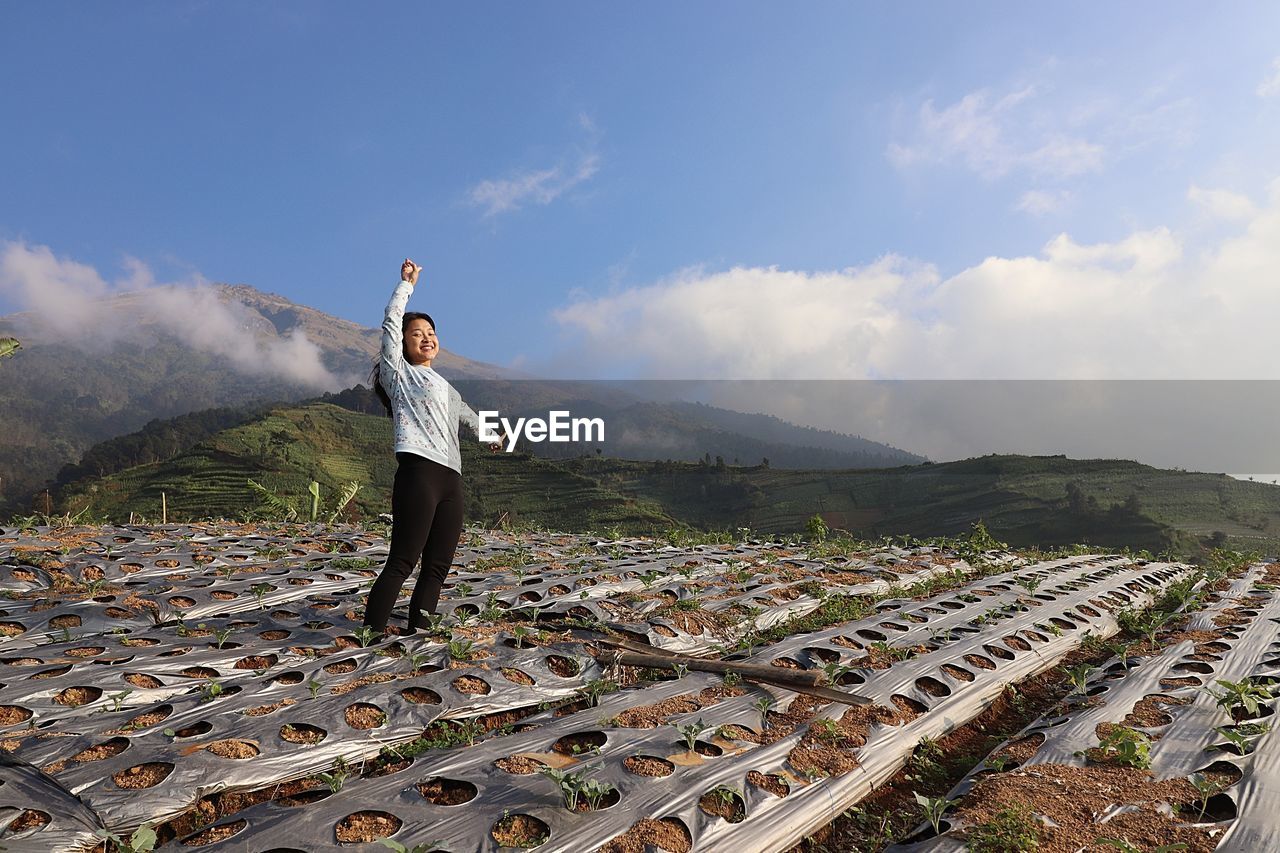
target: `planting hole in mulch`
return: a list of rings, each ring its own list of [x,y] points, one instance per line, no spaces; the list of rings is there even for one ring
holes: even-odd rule
[[[154,689],[163,687],[163,682],[159,679],[153,676],[141,673],[127,673],[123,676],[123,680],[135,687],[146,689]]]
[[[1190,676],[1175,678],[1164,678],[1160,679],[1159,684],[1160,688],[1171,689],[1181,687],[1196,686],[1200,686],[1203,682],[1198,678]]]
[[[20,623],[14,622],[0,622],[0,635],[7,636],[17,636],[25,632],[28,629]]]
[[[238,597],[236,593],[225,591],[214,591],[210,593],[212,598],[223,601],[233,600]]]
[[[984,644],[982,648],[990,656],[1004,660],[1012,660],[1016,657],[1010,650],[988,644]],[[966,661],[970,657],[966,655]]]
[[[50,619],[48,623],[49,627],[53,629],[60,629],[74,627],[80,627],[82,623],[81,617],[74,614],[63,614],[65,615],[56,616]]]
[[[1193,775],[1200,775],[1208,778],[1224,788],[1236,784],[1243,776],[1243,771],[1236,765],[1228,761],[1215,761],[1206,767],[1199,770]]]
[[[476,786],[469,782],[441,777],[433,777],[419,783],[415,786],[419,793],[428,801],[437,805],[453,806],[463,804],[477,797],[478,790]]]
[[[552,750],[561,754],[574,757],[604,746],[607,741],[607,735],[601,731],[585,731],[563,736],[553,744]]]
[[[387,719],[386,713],[378,706],[368,703],[356,703],[347,707],[344,712],[344,717],[348,726],[356,729],[367,730],[377,728],[385,724]]]
[[[180,675],[195,679],[216,679],[219,675],[217,670],[209,667],[193,666],[180,670]]]
[[[247,827],[248,821],[243,818],[229,823],[209,827],[185,838],[180,842],[184,846],[203,846],[224,841],[236,835]]]
[[[281,708],[296,704],[296,700],[292,699],[286,699],[271,704],[253,707],[244,711],[245,716],[253,717],[264,716],[274,712]]]
[[[699,710],[702,706],[692,695],[685,694],[667,699],[659,703],[627,709],[614,717],[613,724],[618,727],[639,728],[654,728],[667,722],[673,715],[689,713]]]
[[[268,683],[289,685],[301,683],[306,679],[305,673],[298,671],[288,671],[268,680]]]
[[[356,669],[357,665],[355,659],[345,659],[327,664],[323,667],[324,671],[331,674],[343,674],[348,673]]]
[[[954,679],[965,682],[971,682],[975,680],[975,675],[970,671],[952,664],[943,664],[941,667],[942,672]]]
[[[387,812],[368,810],[351,813],[339,821],[335,826],[335,834],[338,841],[343,844],[366,843],[389,837],[401,828],[403,822],[397,817]]]
[[[71,760],[76,762],[83,763],[105,759],[119,754],[130,746],[130,741],[123,737],[116,737],[94,746],[86,749],[72,756]]]
[[[525,686],[532,686],[536,683],[534,679],[526,673],[518,669],[509,667],[502,667],[500,672],[504,678],[511,682]]]
[[[452,685],[457,692],[469,695],[486,695],[491,692],[491,688],[489,684],[479,677],[474,676],[464,675],[453,680]]]
[[[892,703],[897,707],[900,712],[900,716],[901,722],[905,723],[910,722],[920,715],[927,713],[928,709],[923,703],[905,696],[898,694],[893,694],[890,698]]]
[[[556,675],[563,678],[569,678],[576,677],[580,672],[580,667],[577,662],[568,658],[558,655],[548,655],[545,660],[547,667]]]
[[[692,849],[692,837],[687,827],[676,818],[664,818],[659,820],[644,818],[632,825],[627,831],[611,840],[599,849],[599,853],[646,853],[651,847],[669,853],[689,853]]]
[[[139,729],[146,728],[153,726],[166,719],[173,713],[173,709],[171,705],[163,704],[154,709],[135,716],[125,724],[125,728],[132,729]]]
[[[549,839],[550,829],[546,823],[530,815],[520,814],[506,815],[494,824],[489,833],[501,847],[532,848],[541,845]]]
[[[30,679],[37,680],[46,679],[63,675],[70,671],[72,665],[68,664],[60,667],[56,667],[40,671],[29,676]]]
[[[646,755],[637,755],[626,758],[623,763],[624,769],[633,774],[644,777],[657,778],[668,776],[674,772],[674,764],[664,759]]]
[[[528,775],[539,772],[541,768],[548,766],[543,762],[527,756],[519,755],[515,755],[496,760],[493,765],[502,771],[515,775]]]
[[[77,686],[67,688],[61,691],[53,697],[53,702],[70,707],[78,707],[94,701],[101,697],[103,692],[100,688],[89,686]]]
[[[184,596],[173,596],[168,600],[171,605],[177,608],[188,608],[192,607],[197,603],[194,599]]]
[[[235,669],[250,670],[258,670],[270,668],[278,662],[278,657],[272,653],[265,655],[253,655],[247,656],[236,661],[233,666]]]
[[[764,774],[754,770],[748,772],[746,779],[748,783],[777,797],[786,797],[790,792],[790,786],[783,777],[775,774]]]
[[[207,721],[202,720],[191,725],[175,731],[174,738],[188,738],[200,736],[209,732],[212,728],[212,724]]]
[[[412,704],[441,704],[442,700],[441,696],[434,691],[420,687],[409,687],[400,691],[399,695]]]
[[[226,739],[212,742],[206,747],[206,751],[216,756],[231,759],[248,759],[256,756],[260,753],[258,747],[248,741],[233,739]]]
[[[168,651],[157,654],[157,657],[174,657],[186,654],[192,651],[194,647],[188,646],[183,647],[177,647]]]
[[[979,669],[992,670],[996,669],[996,664],[987,658],[976,654],[966,654],[963,659],[971,665]]]
[[[361,774],[365,778],[377,778],[395,774],[411,767],[414,763],[415,759],[411,757],[401,759],[394,761],[384,761],[375,762],[369,766],[370,767]]]
[[[281,739],[291,743],[306,744],[315,744],[324,740],[327,735],[327,731],[319,727],[303,723],[292,723],[281,726],[280,735]]]
[[[128,768],[113,775],[113,779],[118,787],[125,789],[144,789],[153,787],[164,781],[174,771],[174,765],[167,762],[149,762]]]
[[[261,632],[259,636],[267,640],[276,641],[285,639],[292,635],[290,631],[281,629],[274,629]]]
[[[3,832],[7,835],[17,835],[21,833],[42,828],[50,823],[52,819],[50,815],[42,811],[31,809],[26,809],[10,822]]]
[[[934,697],[945,697],[951,695],[952,692],[950,688],[940,681],[929,676],[924,676],[915,680],[915,686],[923,692]]]
[[[745,802],[737,792],[727,788],[721,787],[712,790],[703,795],[699,801],[699,808],[706,814],[722,818],[731,823],[738,823],[743,821],[746,816]]]

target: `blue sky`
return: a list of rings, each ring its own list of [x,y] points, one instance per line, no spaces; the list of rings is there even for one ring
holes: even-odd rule
[[[921,3],[373,4],[160,2],[0,4],[0,154],[6,167],[0,198],[0,241],[9,253],[8,278],[0,274],[0,312],[32,307],[22,261],[40,246],[122,288],[141,262],[158,281],[242,282],[374,327],[406,253],[425,264],[426,287],[410,304],[435,315],[445,346],[473,358],[555,375],[823,377],[1270,377],[1276,361],[1260,341],[1278,304],[1271,247],[1280,215],[1280,4],[1129,4]]]

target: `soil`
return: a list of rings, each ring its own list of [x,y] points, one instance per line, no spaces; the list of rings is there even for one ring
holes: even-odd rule
[[[718,792],[714,790],[703,795],[699,801],[699,809],[709,815],[722,818],[731,823],[739,823],[746,818],[745,803],[736,793],[729,796],[723,796]]]
[[[105,759],[119,754],[129,747],[130,743],[126,738],[116,737],[105,742],[86,749],[72,756],[70,760],[83,763]]]
[[[292,724],[285,724],[280,731],[280,737],[287,742],[303,744],[315,744],[321,742],[327,736],[327,732],[321,728],[307,724],[296,723]]]
[[[395,676],[387,673],[375,673],[342,683],[331,688],[329,692],[334,695],[343,695],[356,689],[367,685],[384,683],[395,679]]]
[[[357,703],[345,708],[344,717],[347,725],[355,729],[366,730],[377,728],[385,724],[387,719],[386,713],[380,708],[374,705],[366,703]]]
[[[206,751],[218,757],[233,759],[247,759],[259,755],[259,749],[253,744],[247,741],[231,739],[226,739],[212,742],[206,747]]]
[[[1189,853],[1211,853],[1217,843],[1204,831],[1157,811],[1161,803],[1190,806],[1199,796],[1185,778],[1154,782],[1146,771],[1123,768],[1079,767],[1037,764],[1031,769],[999,774],[979,780],[956,814],[970,824],[983,824],[1005,807],[1025,804],[1051,821],[1053,825],[1040,825],[1038,853],[1071,853],[1107,838],[1126,838],[1141,850],[1172,843],[1186,843]],[[1117,803],[1128,803],[1140,807],[1135,811],[1118,814],[1102,825],[1095,818]]]
[[[468,695],[486,695],[490,693],[491,689],[490,685],[482,679],[474,676],[465,675],[457,677],[452,683],[454,689],[461,693]]]
[[[748,783],[777,797],[786,797],[790,792],[790,788],[787,782],[781,776],[774,774],[764,774],[754,770],[747,773],[746,779]]]
[[[128,721],[122,729],[117,731],[142,729],[151,727],[161,722],[171,715],[173,711],[172,706],[165,704],[155,709],[135,716]]]
[[[77,707],[96,700],[102,696],[103,691],[96,687],[70,687],[61,691],[53,697],[53,702],[70,707]]]
[[[80,627],[82,623],[81,617],[73,614],[66,614],[51,618],[48,623],[49,627],[53,629],[60,629],[74,627]]]
[[[635,775],[652,778],[658,778],[671,775],[674,771],[674,765],[667,760],[651,756],[639,755],[626,758],[623,763],[624,769]]]
[[[163,687],[163,683],[156,677],[140,673],[129,673],[124,676],[124,680],[128,683],[136,687],[144,689],[153,689]]]
[[[71,665],[61,666],[42,671],[29,676],[31,679],[36,680],[46,679],[59,676],[65,674],[71,670]]]
[[[536,683],[534,679],[526,673],[521,670],[509,667],[504,667],[500,669],[502,676],[511,682],[525,686],[534,686]]]
[[[335,827],[335,834],[338,841],[345,844],[371,842],[391,836],[401,828],[403,822],[397,817],[387,812],[371,811],[367,810],[354,813],[338,821]]]
[[[1124,718],[1121,725],[1148,728],[1162,727],[1171,724],[1173,720],[1172,716],[1163,710],[1163,706],[1180,706],[1189,704],[1191,700],[1187,698],[1178,698],[1158,694],[1154,694],[1145,697],[1136,704],[1131,713]]]
[[[438,805],[458,805],[468,802],[476,797],[478,792],[476,786],[468,782],[436,777],[419,783],[415,786],[420,794],[431,803]]]
[[[668,699],[658,703],[628,709],[613,717],[613,725],[620,727],[650,729],[667,723],[674,715],[693,712],[701,709],[702,705],[690,694],[686,694]]]
[[[542,762],[529,757],[517,755],[496,760],[493,765],[502,771],[516,775],[528,775],[539,772],[542,767],[547,766]]]
[[[547,656],[545,660],[548,667],[554,674],[562,678],[571,678],[576,677],[579,673],[579,668],[576,662],[562,656],[553,654]]]
[[[272,653],[267,655],[255,655],[247,656],[236,661],[233,666],[235,669],[248,670],[260,670],[269,668],[278,662],[278,657]]]
[[[32,809],[26,809],[7,825],[4,831],[6,835],[16,835],[23,832],[44,827],[52,821],[51,816],[44,812]]]
[[[550,828],[543,821],[528,815],[517,814],[506,816],[493,825],[491,835],[500,846],[507,847],[528,848],[537,846],[545,841],[550,835]]]
[[[646,853],[651,846],[668,853],[689,853],[692,849],[692,838],[684,824],[673,818],[666,818],[658,820],[646,818],[635,823],[625,832],[600,847],[598,853]]]
[[[126,789],[143,789],[153,787],[166,779],[173,771],[175,765],[165,762],[149,762],[115,773],[113,778],[118,787]]]
[[[241,819],[226,824],[210,827],[185,838],[181,842],[183,846],[203,846],[220,842],[232,837],[244,829],[248,824],[247,820]]]
[[[420,687],[410,687],[400,691],[400,694],[405,700],[413,704],[441,704],[442,700],[439,694],[434,691]]]
[[[594,749],[604,746],[607,741],[607,736],[601,731],[588,731],[566,735],[558,739],[552,746],[552,750],[563,755],[572,757],[587,753]]]
[[[337,661],[327,664],[322,669],[326,672],[332,674],[343,674],[351,672],[357,668],[357,662],[353,659],[344,659],[346,660]]]
[[[272,704],[264,705],[248,709],[243,712],[246,716],[255,717],[267,715],[283,707],[295,704],[297,700],[293,699],[286,699]]]

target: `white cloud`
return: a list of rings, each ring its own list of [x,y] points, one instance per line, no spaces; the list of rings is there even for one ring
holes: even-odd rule
[[[124,275],[109,283],[94,267],[54,255],[49,247],[18,242],[0,243],[0,292],[63,339],[66,345],[91,352],[122,343],[147,343],[159,332],[174,336],[195,350],[221,356],[243,373],[277,376],[307,386],[335,390],[348,384],[323,366],[320,349],[298,328],[279,338],[255,334],[250,313],[242,304],[228,299],[198,275],[179,283],[158,283],[148,265],[134,258],[124,259]]]
[[[1280,95],[1280,56],[1273,60],[1271,68],[1267,77],[1259,83],[1256,92],[1259,97],[1268,98]]]
[[[1187,197],[1192,202],[1199,205],[1213,217],[1228,220],[1246,220],[1256,216],[1257,210],[1252,201],[1245,196],[1224,190],[1207,190],[1193,185],[1188,191]]]
[[[1071,201],[1072,195],[1068,190],[1057,191],[1029,190],[1022,195],[1014,206],[1016,210],[1035,216],[1042,216],[1063,211]]]
[[[713,272],[694,267],[652,284],[593,299],[578,299],[553,314],[577,342],[562,363],[590,364],[599,376],[624,369],[649,378],[1280,378],[1280,366],[1271,352],[1280,297],[1273,280],[1280,265],[1280,180],[1265,207],[1253,209],[1232,234],[1208,245],[1188,245],[1188,238],[1164,227],[1138,231],[1111,242],[1084,244],[1060,234],[1034,255],[989,258],[944,280],[930,264],[889,255],[865,267],[826,271],[746,267]]]
[[[485,217],[515,211],[528,204],[547,205],[578,185],[590,179],[600,170],[601,158],[593,148],[601,133],[588,113],[582,112],[577,115],[577,124],[589,137],[588,147],[573,158],[566,158],[550,168],[520,171],[506,178],[483,180],[468,191],[468,200],[472,206],[483,208]]]
[[[1106,153],[1103,145],[1074,134],[1067,127],[1045,127],[1042,119],[1031,108],[1038,93],[1034,86],[1027,86],[998,97],[988,89],[969,93],[952,105],[939,109],[932,100],[926,100],[920,107],[909,141],[890,143],[886,156],[901,170],[923,164],[942,165],[958,161],[972,171],[988,179],[1000,178],[1013,172],[1024,172],[1056,178],[1066,178],[1100,169]]]

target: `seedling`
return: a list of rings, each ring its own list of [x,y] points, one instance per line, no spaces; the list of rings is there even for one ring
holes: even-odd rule
[[[726,671],[722,677],[722,683],[724,687],[732,689],[740,685],[742,678],[739,673],[731,671]]]
[[[212,701],[223,692],[223,688],[221,684],[215,680],[211,680],[202,685],[200,703]]]
[[[760,712],[761,718],[761,730],[768,728],[768,713],[771,709],[774,703],[773,696],[766,695],[758,698],[752,706]]]
[[[127,839],[103,829],[95,829],[95,835],[114,844],[118,853],[149,853],[154,850],[158,838],[156,833],[150,824],[146,823],[141,826]]]
[[[1043,578],[1033,577],[1022,578],[1016,581],[1017,585],[1023,588],[1029,594],[1034,594],[1036,590],[1042,582]]]
[[[470,660],[474,651],[474,642],[466,638],[456,638],[451,640],[447,643],[446,652],[450,658],[457,661],[465,661]]]
[[[696,723],[687,724],[683,724],[672,723],[685,743],[689,752],[694,752],[696,743],[698,737],[712,727],[706,725],[700,717]]]
[[[618,686],[614,681],[605,679],[590,679],[581,690],[588,700],[589,707],[597,707],[600,696],[617,690]]]
[[[369,625],[365,625],[352,631],[362,648],[366,648],[378,639],[382,633],[375,628]]]
[[[1190,782],[1200,796],[1200,810],[1197,822],[1203,822],[1210,797],[1219,792],[1222,788],[1221,784],[1205,776],[1198,774],[1191,777]]]
[[[1067,671],[1068,678],[1073,687],[1073,695],[1077,693],[1081,695],[1086,695],[1087,683],[1090,675],[1095,669],[1095,667],[1086,663],[1082,663],[1072,668]]]
[[[120,692],[108,695],[107,699],[111,703],[110,712],[117,712],[121,710],[124,699],[133,692],[130,688]]]
[[[646,589],[651,587],[654,582],[659,578],[663,576],[663,573],[653,569],[649,569],[639,575],[639,577]]]
[[[251,587],[250,591],[257,598],[260,611],[265,608],[265,595],[273,590],[272,585],[265,583],[259,583]]]
[[[1100,742],[1099,749],[1104,760],[1117,765],[1143,769],[1149,768],[1151,763],[1149,754],[1150,740],[1145,734],[1124,726],[1116,726]]]
[[[1216,683],[1224,689],[1221,694],[1204,687],[1205,692],[1214,697],[1218,706],[1234,719],[1234,712],[1238,709],[1243,710],[1248,717],[1257,717],[1262,702],[1273,698],[1270,690],[1246,678],[1239,682],[1217,679]]]
[[[672,667],[677,675],[677,679],[681,679],[688,675],[689,671],[689,665],[677,663],[672,665]]]
[[[458,582],[455,586],[453,591],[457,593],[458,596],[463,597],[467,597],[473,592],[474,588],[470,583],[464,582]]]
[[[330,773],[318,773],[317,776],[328,786],[331,792],[336,793],[341,790],[346,780],[352,772],[350,767],[341,756],[334,758]]]
[[[312,699],[317,699],[319,691],[323,688],[322,683],[311,677],[306,683],[306,686],[310,692]]]
[[[942,815],[956,802],[943,797],[932,798],[924,796],[919,793],[913,793],[914,799],[921,809],[925,818],[929,821],[935,835],[941,834],[940,826]]]
[[[1229,742],[1234,746],[1238,754],[1243,756],[1249,753],[1250,742],[1248,737],[1236,731],[1222,727],[1216,727],[1215,730]]]

